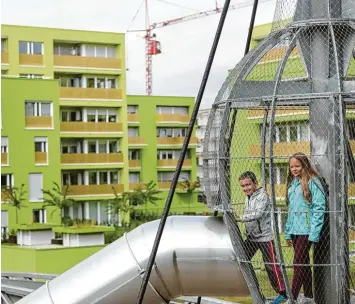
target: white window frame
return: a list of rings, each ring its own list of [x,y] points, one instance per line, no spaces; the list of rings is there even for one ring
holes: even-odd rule
[[[142,159],[139,157],[141,157],[140,150],[138,149],[131,149],[133,150],[129,150],[129,156],[128,154],[129,160],[138,160]],[[133,153],[138,153],[138,158],[133,158]]]
[[[95,153],[90,152],[90,154],[101,154],[104,152],[99,152],[99,147],[100,141],[105,141],[106,148],[106,152],[103,153],[108,154],[120,153],[119,152],[119,144],[118,140],[109,139],[105,140],[106,139],[100,139],[94,140],[86,139],[88,140],[84,140],[83,145],[85,154],[89,154],[88,148],[89,146],[89,142],[95,142]],[[113,141],[117,142],[116,143],[117,152],[110,152],[110,142],[112,142]]]
[[[81,55],[87,57],[86,54],[86,48],[89,47],[93,47],[94,49],[94,58],[117,58],[117,47],[119,46],[113,45],[86,45],[88,44],[84,45],[83,44],[84,50],[83,54],[85,54],[85,55]],[[100,56],[97,56],[97,47],[104,47],[105,49],[105,55],[104,57]],[[115,57],[109,57],[107,56],[108,52],[108,48],[115,48]]]
[[[96,173],[96,184],[94,185],[106,185],[104,184],[100,184],[100,173],[106,173],[107,175],[107,185],[111,185],[112,184],[111,177],[111,173],[117,173],[118,179],[118,183],[120,183],[120,171],[118,170],[112,170],[106,171],[85,171],[84,173],[84,177],[85,185],[90,185],[89,182],[89,173]]]
[[[90,76],[86,76],[85,87],[86,88],[91,88],[89,87],[88,86],[88,80],[90,79],[94,79],[94,88],[101,89],[118,89],[118,79],[115,77],[104,77]],[[101,87],[97,84],[99,84],[98,79],[105,79],[105,84],[104,88]],[[108,81],[113,79],[114,83],[113,87],[108,87]]]
[[[38,223],[44,224],[47,223],[47,213],[46,209],[42,208],[43,209],[33,209],[32,212],[32,216],[35,211],[39,211],[39,219]]]
[[[2,176],[6,176],[6,185],[4,185],[5,187],[10,188],[14,187],[14,174],[1,174]]]
[[[48,138],[46,137],[35,137],[34,140],[35,143],[40,143],[41,145],[41,151],[34,151],[37,152],[43,152],[48,153]]]
[[[189,111],[189,106],[178,106],[180,107],[174,106],[157,106],[156,108],[156,112],[159,114],[182,114],[175,111],[179,108],[183,108],[187,109],[187,114],[185,115],[188,115]],[[171,108],[171,113],[164,113],[162,112],[162,108]]]
[[[128,127],[127,132],[128,136],[131,137],[139,137],[139,127]],[[130,131],[129,133],[129,130],[134,130],[138,132],[135,132],[135,135],[129,135]]]
[[[98,117],[99,115],[103,115],[107,116],[105,118],[105,122],[118,123],[119,121],[119,117],[117,110],[105,109],[104,110],[100,109],[84,109],[83,114],[84,121],[88,122],[88,115],[94,115],[95,117],[95,122],[98,123]],[[113,115],[117,118],[116,119],[114,122],[110,121],[109,120],[109,116],[110,116]],[[103,114],[102,113],[102,111],[105,111],[105,113]]]
[[[19,78],[34,79],[43,79],[44,77],[44,75],[42,74],[19,74]]]
[[[29,177],[28,182],[29,188],[28,192],[29,198],[29,202],[42,202],[43,200],[43,195],[41,189],[43,189],[43,173],[29,173]],[[35,197],[31,197],[31,191],[32,187],[31,182],[31,176],[35,176],[34,175],[40,176],[41,178],[41,183],[40,187],[35,190],[40,190],[37,192],[40,192],[39,197],[33,198]]]
[[[68,175],[69,186],[70,185],[75,185],[77,184],[72,184],[71,177],[72,174],[76,174],[77,176],[78,184],[76,185],[83,185],[84,183],[84,176],[83,172],[62,172],[61,178],[62,184],[63,186],[67,186],[64,183],[64,175]]]
[[[290,142],[291,142],[291,134],[290,127],[296,127],[297,129],[297,142],[300,142],[301,140],[301,129],[302,125],[307,124],[309,129],[309,123],[305,122],[296,122],[291,124],[281,123],[275,125],[275,143]],[[286,141],[280,141],[280,128],[286,128]],[[308,141],[309,139],[310,134],[308,131]]]
[[[53,102],[47,101],[37,101],[27,100],[25,101],[25,105],[26,107],[26,103],[34,103],[34,116],[42,116],[41,114],[42,108],[42,104],[50,104],[50,117],[53,117]]]
[[[134,183],[140,183],[140,172],[129,172],[129,183],[133,184]],[[131,181],[131,175],[133,178],[132,177],[133,181]]]
[[[9,150],[8,137],[6,136],[2,136],[1,139],[1,153],[10,153],[8,152]]]
[[[127,113],[130,114],[137,114],[138,112],[138,105],[127,105]]]
[[[34,55],[44,55],[44,43],[39,41],[23,41],[19,41],[19,45],[22,42],[22,43],[26,43],[27,45],[27,53],[23,53],[21,54]],[[41,43],[41,54],[34,54],[34,43]]]

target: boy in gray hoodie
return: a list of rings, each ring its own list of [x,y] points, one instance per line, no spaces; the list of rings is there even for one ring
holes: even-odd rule
[[[250,171],[245,171],[239,178],[240,185],[246,195],[244,215],[237,219],[239,221],[245,223],[247,237],[244,243],[244,247],[248,260],[251,260],[257,252],[260,249],[268,276],[273,288],[279,295],[272,303],[276,304],[281,303],[285,303],[287,299],[284,283],[277,261],[275,252],[275,248],[273,240],[273,233],[271,223],[271,207],[270,200],[267,193],[263,188],[258,186],[258,182],[255,174]]]

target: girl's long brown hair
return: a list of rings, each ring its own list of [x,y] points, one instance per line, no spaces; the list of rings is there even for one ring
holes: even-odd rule
[[[308,158],[304,153],[298,152],[294,154],[289,158],[289,165],[290,167],[290,160],[294,158],[300,162],[302,166],[302,169],[301,174],[299,180],[302,188],[302,192],[305,199],[308,204],[311,204],[311,194],[308,185],[309,180],[315,177],[319,177],[319,175],[313,167],[312,167],[310,162]],[[287,205],[288,203],[288,189],[294,177],[291,172],[290,168],[289,166],[288,174],[287,178],[286,199]]]

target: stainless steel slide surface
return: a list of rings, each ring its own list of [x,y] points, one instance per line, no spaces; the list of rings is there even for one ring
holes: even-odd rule
[[[239,269],[226,226],[221,217],[191,216],[170,216],[167,221],[157,256],[156,261],[144,299],[144,303],[151,304],[165,303],[179,296],[218,296],[249,295],[249,291]],[[110,304],[122,303],[127,304],[135,303],[141,283],[143,275],[155,237],[159,220],[141,225],[121,238],[49,282],[18,302],[22,304],[87,304],[91,303]]]

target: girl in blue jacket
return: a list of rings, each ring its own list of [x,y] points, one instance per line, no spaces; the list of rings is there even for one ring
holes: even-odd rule
[[[313,298],[312,283],[312,273],[310,263],[309,251],[313,243],[319,241],[320,234],[323,226],[326,203],[325,193],[321,183],[319,175],[311,165],[309,160],[305,154],[301,153],[295,153],[289,160],[289,171],[287,179],[287,191],[286,200],[288,204],[288,216],[286,224],[285,233],[287,244],[294,247],[294,273],[292,285],[292,295],[296,301],[303,284],[305,298]]]

